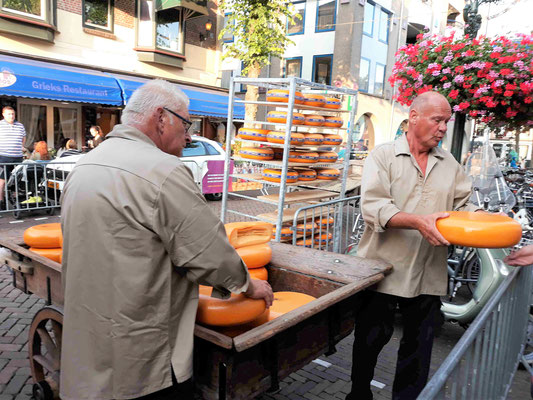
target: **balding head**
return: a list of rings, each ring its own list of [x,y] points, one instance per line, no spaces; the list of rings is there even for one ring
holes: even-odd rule
[[[409,111],[414,110],[420,112],[424,112],[428,106],[433,106],[443,104],[445,103],[451,111],[451,108],[448,101],[446,97],[437,92],[432,91],[428,91],[421,94],[414,99],[410,107]]]

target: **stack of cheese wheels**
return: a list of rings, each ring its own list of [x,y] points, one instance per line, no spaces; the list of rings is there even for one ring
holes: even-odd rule
[[[436,227],[445,239],[452,244],[468,247],[483,248],[505,248],[514,246],[520,241],[522,234],[521,226],[518,222],[511,218],[506,216],[479,212],[451,211],[449,217],[437,220]]]
[[[321,246],[327,246],[328,242],[332,239],[332,234],[330,233],[322,233],[324,234],[316,235],[314,236],[315,243]]]
[[[304,100],[304,105],[316,107],[323,107],[326,103],[326,99],[323,95],[313,94],[303,94]]]
[[[338,118],[340,117],[330,116],[325,117],[325,118],[323,126],[328,127],[333,127],[338,128],[342,127],[343,123],[342,119]]]
[[[317,179],[326,180],[335,180],[339,178],[340,176],[340,172],[338,169],[332,168],[324,168],[317,170]]]
[[[326,97],[326,102],[324,106],[324,108],[333,109],[339,109],[341,106],[341,102],[339,99],[330,97]]]
[[[283,240],[292,240],[293,236],[293,233],[291,228],[290,227],[282,226],[280,234],[280,239]],[[276,229],[276,227],[274,227],[272,235],[272,239],[275,239]]]
[[[289,154],[289,162],[300,163],[315,163],[317,162],[319,157],[317,152],[292,151],[290,151]]]
[[[323,163],[334,163],[337,161],[338,155],[337,153],[333,152],[319,152],[319,158],[318,162]]]
[[[36,225],[25,230],[23,237],[25,244],[29,246],[29,250],[56,262],[61,263],[62,259],[62,244],[63,240],[60,223],[52,223],[48,224]]]
[[[267,114],[267,121],[274,123],[286,123],[287,117],[287,111],[269,111]],[[293,112],[292,123],[294,125],[303,125],[305,121],[305,117],[304,114]]]
[[[266,100],[269,102],[277,102],[288,103],[289,99],[289,90],[279,89],[273,89],[267,91],[266,96]],[[301,92],[295,92],[295,104],[303,104],[304,100],[305,100]]]
[[[264,169],[262,173],[263,179],[271,182],[280,183],[282,176],[282,169]],[[292,170],[287,171],[287,176],[286,183],[293,183],[297,182],[299,177],[299,172]]]
[[[305,120],[304,124],[308,126],[321,126],[324,124],[325,118],[319,115],[315,115],[311,114],[312,115],[305,115]]]
[[[342,142],[342,138],[340,135],[334,134],[330,134],[328,135],[324,135],[324,138],[322,142],[322,145],[334,145],[336,146],[341,144]]]
[[[302,246],[310,248],[314,248],[313,247],[314,244],[313,239],[301,239],[296,242],[297,247],[298,246]]]
[[[305,223],[297,224],[296,229],[297,234],[304,234],[307,236],[311,235],[311,233],[317,229],[317,225],[313,222],[309,222]]]
[[[328,227],[332,226],[334,222],[334,218],[332,217],[324,217],[322,218],[317,218],[315,221],[319,229],[323,231],[328,229]]]
[[[265,160],[272,160],[274,156],[274,153],[272,149],[268,147],[242,147],[239,152],[240,156],[244,158],[250,159]]]
[[[312,181],[316,180],[317,172],[313,169],[298,169],[299,176],[298,179],[300,181]]]
[[[323,143],[324,137],[322,134],[314,133],[308,133],[304,134],[304,140],[303,144],[308,145],[320,146]]]
[[[268,130],[252,128],[244,128],[244,127],[239,129],[237,137],[241,139],[259,141],[267,141],[267,135],[270,131]]]
[[[268,142],[282,144],[285,142],[285,132],[277,131],[270,131],[268,134],[266,139]],[[293,145],[299,145],[304,144],[304,134],[295,132],[291,132],[290,139],[290,143]]]

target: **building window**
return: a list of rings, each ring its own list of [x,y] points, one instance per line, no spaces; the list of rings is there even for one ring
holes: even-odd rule
[[[366,59],[362,58],[361,57],[360,65],[359,78],[358,82],[359,90],[364,92],[368,92],[369,86],[370,61]]]
[[[113,14],[113,7],[112,0],[84,0],[83,5],[83,19],[84,25],[94,28],[106,29],[107,30],[112,30],[113,24],[112,18]]]
[[[302,63],[302,57],[295,57],[293,58],[289,58],[285,59],[285,67],[283,76],[286,77],[301,77]]]
[[[297,15],[300,15],[300,18],[295,18],[295,23],[288,23],[287,30],[288,35],[304,34],[305,16],[306,1],[295,1],[293,3]]]
[[[383,65],[378,63],[376,64],[375,75],[374,90],[374,94],[379,96],[383,96],[384,83],[385,73],[385,65]]]
[[[318,0],[317,7],[317,12],[316,25],[315,32],[328,31],[335,30],[336,12],[336,0]]]
[[[319,83],[329,85],[331,84],[332,66],[332,55],[322,55],[320,56],[314,56],[313,61],[314,59],[313,70],[313,81]]]
[[[27,1],[17,0],[1,0],[2,11],[5,11],[26,16],[46,20],[47,18],[46,12],[48,0],[31,0]]]
[[[222,38],[223,42],[232,42],[234,41],[234,37],[233,32],[229,31],[231,32],[225,32]],[[223,26],[224,28],[228,25],[231,15],[230,13],[226,13],[224,17],[224,22]]]
[[[372,37],[373,33],[374,19],[374,14],[375,8],[374,4],[371,3],[367,1],[364,7],[364,17],[363,30],[364,34],[365,34]]]
[[[388,43],[388,37],[390,18],[390,14],[386,12],[382,9],[381,11],[380,9],[379,31],[378,36],[379,41],[386,43]]]
[[[170,8],[156,12],[156,47],[160,49],[174,51],[174,52],[183,53],[183,26],[182,9],[174,8]]]

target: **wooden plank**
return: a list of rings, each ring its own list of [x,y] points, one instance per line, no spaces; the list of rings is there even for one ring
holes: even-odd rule
[[[18,255],[19,261],[25,263],[30,263],[30,259],[33,266],[41,266],[41,265],[56,271],[61,272],[61,264],[58,263],[31,251],[28,249],[12,242],[0,238],[0,247],[4,247],[14,252]],[[4,261],[1,258],[0,261]]]
[[[294,246],[282,243],[271,242],[273,253],[271,262],[271,266],[283,268],[324,279],[335,281],[341,283],[349,283],[361,281],[378,274],[388,274],[392,269],[391,265],[382,261],[369,259],[306,248],[299,246]]]
[[[282,222],[283,223],[288,223],[293,221],[294,220],[294,216],[297,210],[295,209],[287,209],[283,211]],[[276,224],[278,219],[278,215],[277,211],[274,212],[262,214],[256,216],[271,223]],[[300,213],[301,218],[303,221],[304,214],[305,213]]]
[[[194,334],[198,337],[203,339],[216,345],[229,350],[233,348],[233,342],[231,338],[218,332],[201,325],[195,323],[195,329]]]
[[[318,200],[333,197],[337,197],[337,193],[321,190],[301,190],[299,191],[289,192],[285,194],[285,204],[300,203],[309,201],[314,200]],[[261,199],[268,201],[271,201],[277,204],[279,201],[279,194],[271,194],[273,195],[259,196],[256,198]]]
[[[281,186],[280,183],[277,183],[264,180],[261,174],[232,174],[231,176],[232,178],[241,179],[257,182],[264,184],[278,187]],[[313,181],[300,181],[293,183],[288,183],[285,185],[293,187],[297,186],[298,187],[320,187],[324,186],[331,185],[331,183],[337,181],[319,180],[317,179]]]

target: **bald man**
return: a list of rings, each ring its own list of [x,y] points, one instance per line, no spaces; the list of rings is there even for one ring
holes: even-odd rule
[[[361,306],[356,315],[355,337],[353,350],[352,391],[345,399],[350,400],[373,399],[370,385],[379,353],[392,336],[395,310],[398,306],[403,320],[403,335],[400,345],[393,389],[393,399],[415,399],[426,384],[430,364],[435,325],[440,307],[440,296],[446,294],[447,282],[447,242],[436,228],[436,219],[448,217],[448,210],[476,210],[475,206],[469,203],[471,188],[470,180],[450,153],[438,147],[447,130],[447,124],[451,116],[451,108],[446,98],[435,92],[427,92],[414,99],[409,112],[409,127],[407,133],[396,140],[376,147],[369,155],[365,162],[362,181],[361,208],[366,227],[358,248],[358,256],[383,260],[393,265],[393,272],[373,288],[361,293]]]

